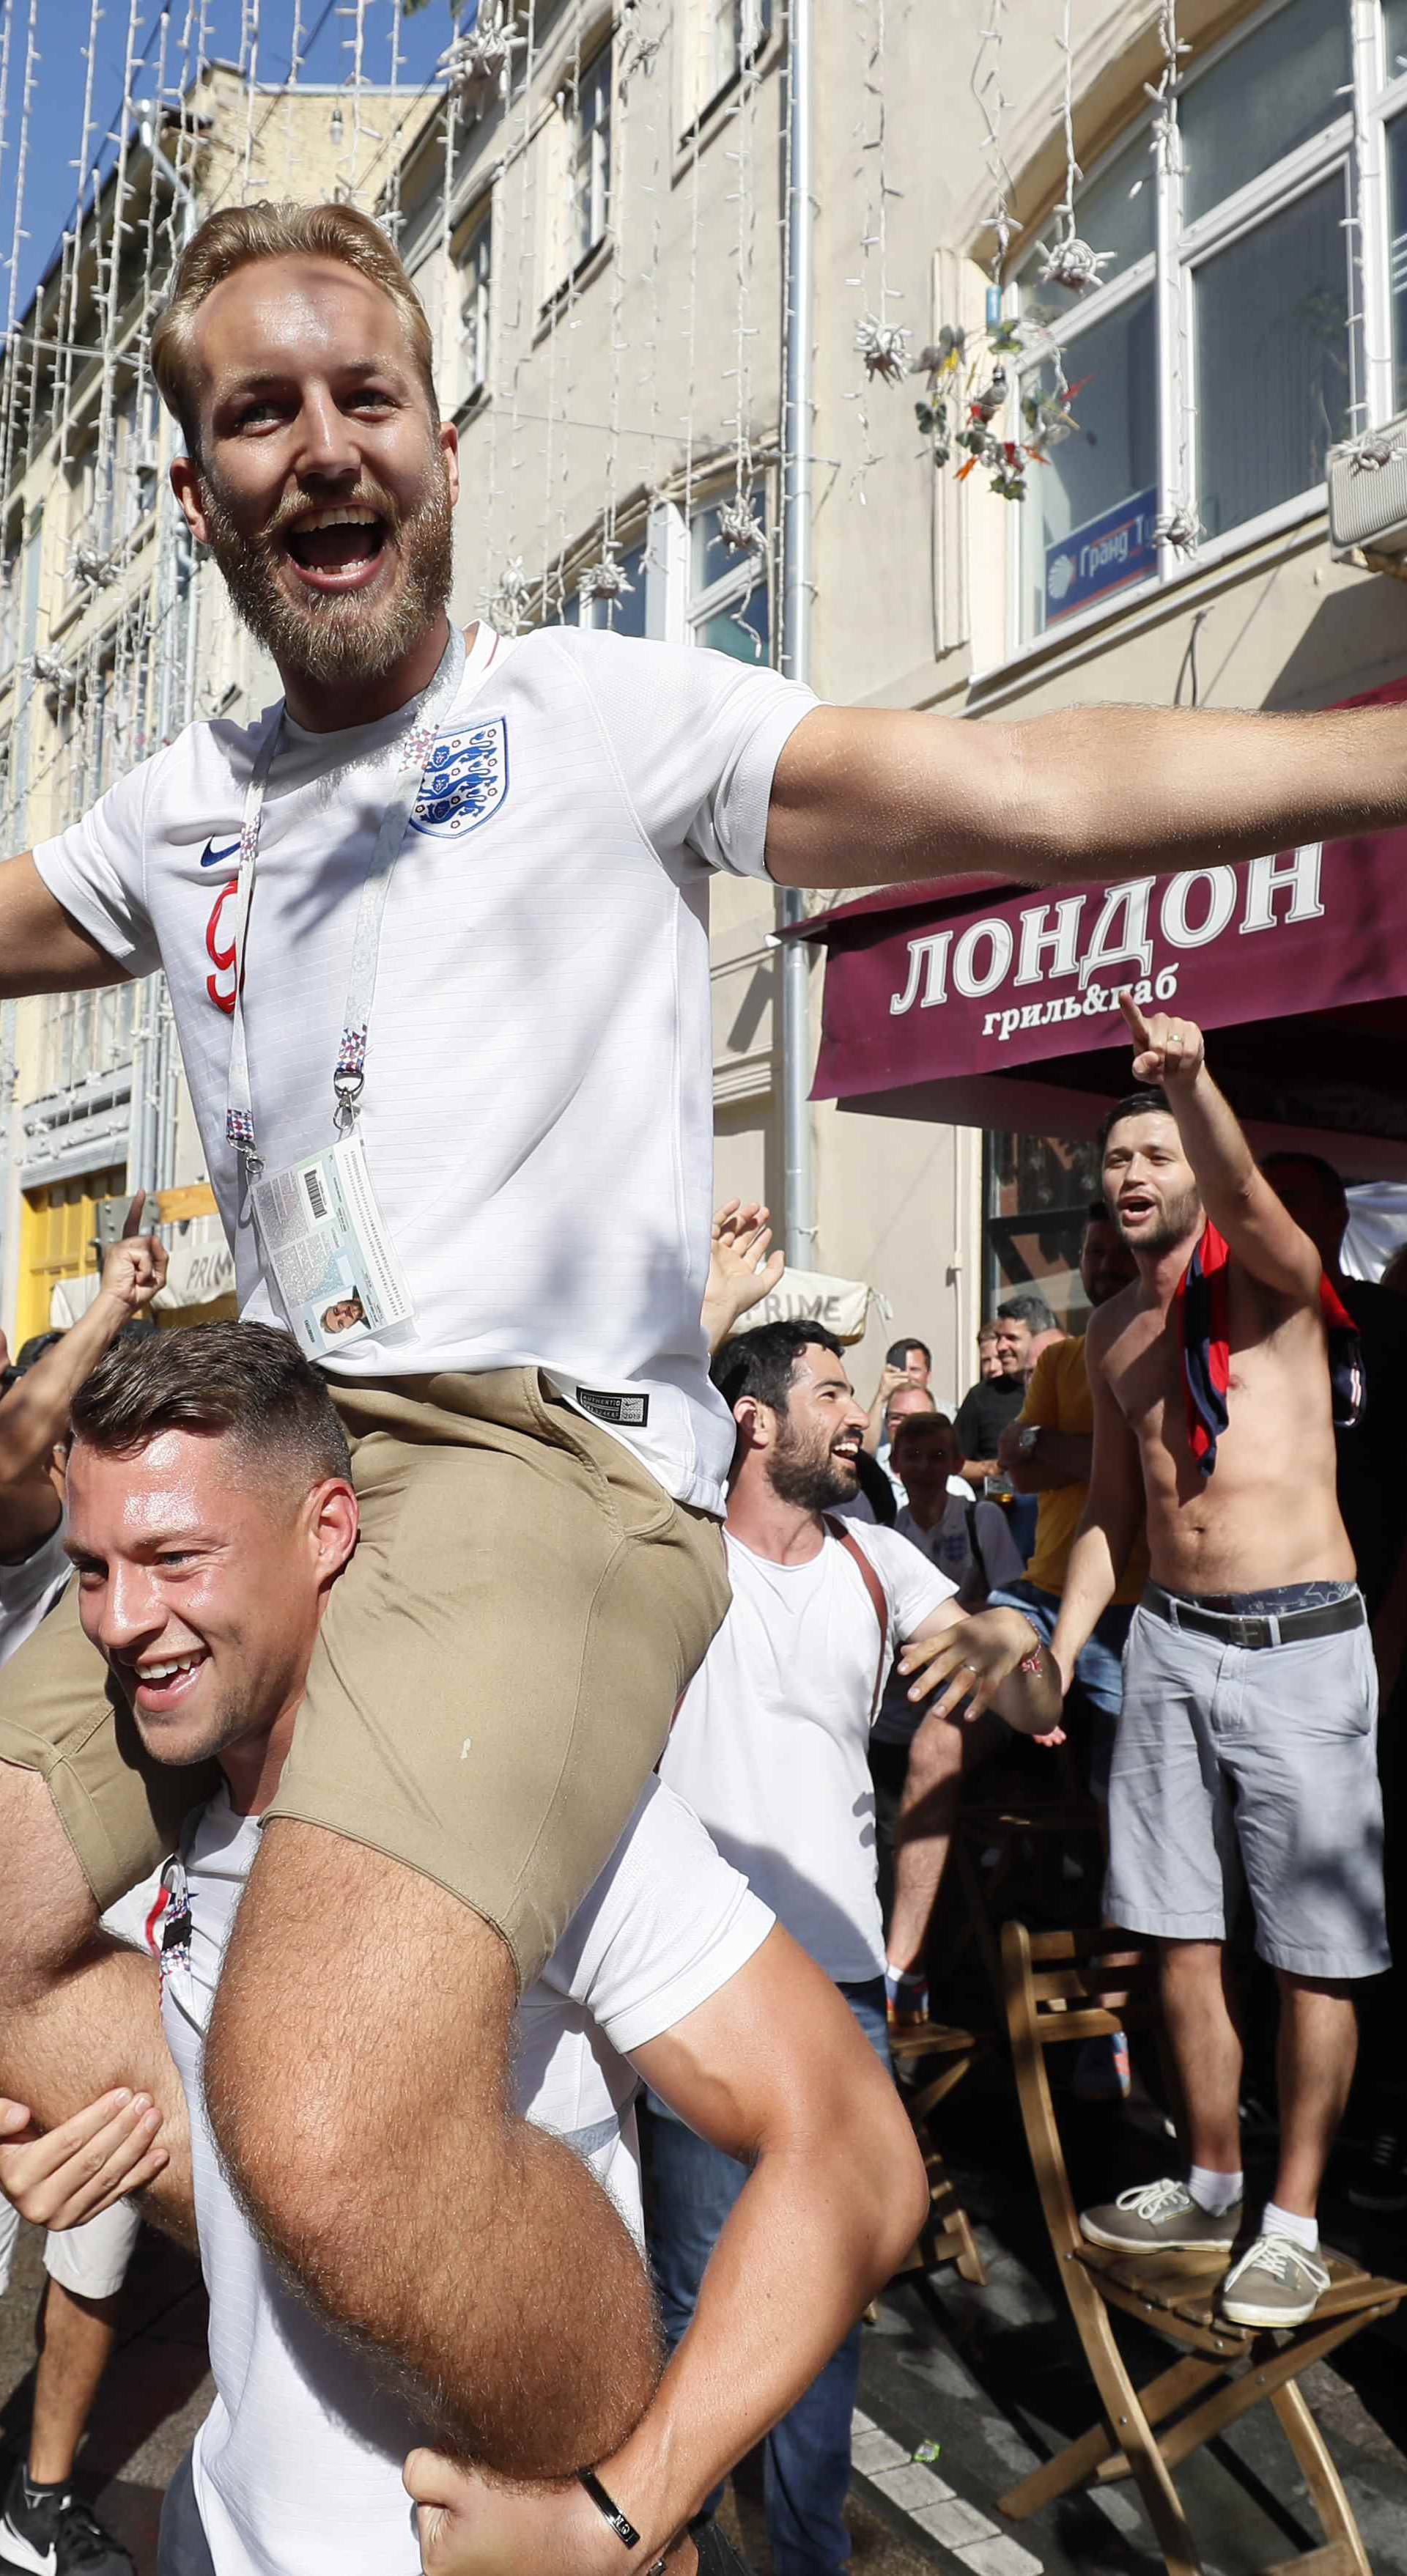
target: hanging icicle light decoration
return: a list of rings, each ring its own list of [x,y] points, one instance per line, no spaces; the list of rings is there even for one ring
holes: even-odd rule
[[[767,551],[767,537],[765,528],[757,517],[751,499],[744,496],[724,502],[719,508],[717,516],[719,540],[729,554],[735,557],[753,556],[764,558]]]
[[[1007,0],[989,0],[969,85],[983,122],[982,150],[992,182],[992,206],[986,224],[992,243],[985,329],[979,335],[946,322],[913,362],[912,372],[927,379],[924,397],[915,402],[916,420],[936,472],[954,466],[958,482],[981,470],[997,497],[1018,502],[1027,498],[1029,467],[1045,462],[1049,448],[1076,425],[1058,353],[1043,332],[1035,334],[1002,315],[1003,275],[1016,225],[1010,209],[1011,184],[1000,132],[1006,103],[1001,83],[1002,19]],[[1056,375],[1051,391],[1021,395],[1018,435],[1005,434],[1006,416],[1013,397],[1007,361],[1033,353],[1048,355]],[[1073,194],[1080,173],[1074,162],[1068,13],[1066,9],[1067,177],[1065,207],[1072,213],[1065,246],[1085,252],[1073,229]],[[1094,278],[1107,255],[1088,252]]]
[[[1074,139],[1074,109],[1072,0],[1065,0],[1062,31],[1058,41],[1063,57],[1063,97],[1062,108],[1066,166],[1064,195],[1054,211],[1061,231],[1054,243],[1045,247],[1039,281],[1078,294],[1099,283],[1102,268],[1110,264],[1115,254],[1099,252],[1078,235],[1074,195],[1083,175],[1076,158]]]
[[[482,0],[474,24],[456,36],[440,58],[437,69],[463,109],[474,111],[496,90],[506,96],[514,54],[525,47],[526,37],[518,30],[516,0]]]
[[[1394,462],[1404,452],[1401,438],[1388,427],[1366,430],[1340,451],[1346,458],[1352,476],[1378,473]]]
[[[502,635],[517,636],[529,623],[534,586],[525,570],[523,558],[517,555],[509,560],[485,603],[490,624]]]
[[[624,567],[607,551],[600,560],[582,573],[578,585],[578,594],[583,601],[597,599],[615,601],[634,592],[635,586],[627,576]]]
[[[1157,82],[1144,86],[1153,107],[1151,144],[1160,173],[1176,178],[1180,169],[1180,144],[1176,115],[1176,89],[1180,59],[1192,49],[1177,33],[1176,0],[1160,0],[1157,23],[1162,66]],[[1186,350],[1180,352],[1178,365],[1180,432],[1178,475],[1168,508],[1154,521],[1154,543],[1160,549],[1166,548],[1183,558],[1193,557],[1205,532],[1194,502],[1190,446],[1190,423],[1186,392]]]
[[[1177,503],[1154,521],[1154,541],[1157,546],[1169,548],[1181,556],[1188,557],[1194,554],[1205,531],[1194,506],[1188,503]]]

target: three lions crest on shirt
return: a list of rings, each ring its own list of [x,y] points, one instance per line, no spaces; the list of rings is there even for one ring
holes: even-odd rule
[[[499,716],[476,724],[462,725],[437,736],[432,746],[421,788],[410,817],[412,828],[430,837],[454,841],[487,821],[504,802],[508,786],[507,720]]]

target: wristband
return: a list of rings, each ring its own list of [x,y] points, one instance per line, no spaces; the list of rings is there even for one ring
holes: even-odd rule
[[[1031,1630],[1033,1641],[1032,1647],[1020,1661],[1018,1669],[1033,1676],[1039,1675],[1043,1667],[1043,1658],[1046,1650],[1045,1641],[1033,1622],[1028,1618],[1027,1623]]]
[[[638,2546],[641,2535],[611,2498],[592,2470],[583,2468],[577,2472],[578,2480],[602,2516],[609,2524],[628,2551]]]
[[[578,2480],[603,2518],[615,2532],[627,2550],[633,2549],[639,2545],[640,2534],[612,2499],[592,2470],[584,2469],[577,2472]],[[646,2576],[665,2576],[666,2558],[661,2555],[646,2572]]]

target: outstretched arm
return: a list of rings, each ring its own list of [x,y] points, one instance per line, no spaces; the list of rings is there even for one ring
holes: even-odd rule
[[[638,2072],[702,2137],[753,2168],[708,2261],[696,2312],[637,2431],[596,2474],[640,2534],[641,2574],[698,2511],[711,2488],[801,2395],[915,2239],[927,2204],[926,2184],[909,2123],[892,2081],[831,1982],[779,1927],[741,1971],[666,2035],[633,2053]],[[407,2462],[406,2487],[419,2502],[422,2557],[429,2576],[499,2576],[513,2568],[542,2576],[617,2576],[622,2544],[579,2488],[492,2487],[428,2451]]]
[[[1191,1022],[1158,1012],[1148,1019],[1127,991],[1118,1000],[1133,1039],[1135,1079],[1163,1086],[1207,1213],[1246,1270],[1277,1293],[1311,1303],[1317,1299],[1322,1266],[1317,1249],[1296,1223],[1258,1167],[1232,1109],[1206,1069],[1203,1032]]]
[[[1068,1691],[1078,1656],[1118,1586],[1143,1517],[1145,1502],[1142,1472],[1136,1439],[1113,1393],[1103,1365],[1102,1338],[1096,1316],[1086,1336],[1086,1367],[1093,1403],[1094,1425],[1090,1486],[1085,1508],[1071,1551],[1052,1648],[1064,1688]]]
[[[820,707],[804,717],[781,752],[772,793],[766,853],[769,872],[781,884],[814,887],[884,884],[979,869],[1027,883],[1125,876],[1140,866],[1193,868],[1407,822],[1407,718],[1399,706],[1289,715],[1116,707],[1071,708],[1021,723],[946,718],[916,712]]]
[[[104,953],[59,904],[41,878],[32,855],[26,852],[0,864],[0,1000],[47,992],[97,988],[129,980],[126,969]]]

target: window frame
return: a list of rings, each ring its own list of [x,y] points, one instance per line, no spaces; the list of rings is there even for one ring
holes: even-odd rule
[[[1140,134],[1147,142],[1155,209],[1155,248],[1091,291],[1047,328],[1072,381],[1078,376],[1078,341],[1150,285],[1154,296],[1159,511],[1198,496],[1195,277],[1212,258],[1342,170],[1345,179],[1350,421],[1355,430],[1380,425],[1392,416],[1393,351],[1388,228],[1388,126],[1407,112],[1407,69],[1387,78],[1385,15],[1379,0],[1342,0],[1348,15],[1350,82],[1341,111],[1318,132],[1207,211],[1195,224],[1183,225],[1180,149],[1166,168],[1151,146],[1152,113],[1147,108],[1121,128],[1108,149],[1090,164],[1085,187],[1094,186]],[[1019,539],[1008,547],[1007,627],[1011,660],[1042,652],[1151,601],[1162,591],[1323,511],[1322,480],[1201,543],[1186,560],[1164,546],[1155,570],[1111,599],[1096,600],[1050,627],[1026,628],[1026,548]],[[1291,3],[1272,0],[1252,12],[1189,66],[1181,86],[1183,96]],[[1050,211],[1027,235],[1017,258],[1027,261],[1052,224]],[[1017,393],[1043,361],[1016,370]],[[1177,491],[1185,450],[1192,491]],[[1014,275],[1016,312],[1021,313],[1023,281]]]
[[[479,199],[459,228],[451,253],[458,298],[459,325],[456,342],[459,382],[458,411],[462,414],[483,401],[491,390],[493,367],[493,335],[496,300],[494,266],[495,247],[494,200],[492,188]],[[476,373],[465,325],[466,290],[473,258],[486,245],[487,254],[481,273],[475,273],[474,288],[477,306],[474,335],[482,334],[481,362]]]
[[[686,21],[687,53],[681,121],[681,142],[688,144],[764,54],[775,28],[775,0],[690,0]],[[741,20],[736,58],[726,71],[719,72],[713,58],[713,39],[724,4],[737,8]]]
[[[570,280],[610,240],[613,185],[616,51],[613,30],[608,29],[602,40],[578,68],[567,106],[567,143],[565,177],[566,280]],[[584,151],[589,158],[588,226],[585,239],[578,232],[579,178]],[[588,129],[583,118],[583,103],[593,89],[603,97],[603,113]]]

